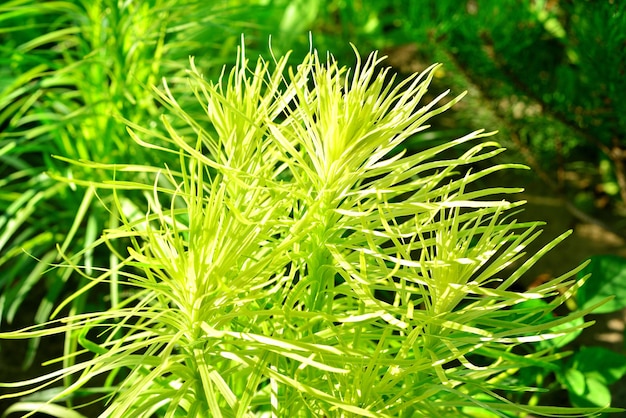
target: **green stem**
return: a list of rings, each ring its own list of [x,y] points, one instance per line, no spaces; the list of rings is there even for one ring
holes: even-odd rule
[[[310,256],[307,261],[308,276],[313,278],[310,290],[309,298],[307,304],[313,312],[319,312],[323,310],[325,306],[330,310],[331,304],[327,303],[328,296],[327,289],[334,287],[334,270],[332,267],[332,256],[326,246],[331,228],[332,222],[327,213],[333,213],[330,209],[332,200],[328,192],[324,189],[319,194],[320,198],[318,203],[311,208],[319,214],[319,227],[312,233],[310,243]]]
[[[326,301],[328,297],[327,289],[331,288],[334,284],[334,276],[330,267],[331,257],[330,253],[324,246],[324,242],[320,242],[315,245],[308,264],[308,275],[316,279],[312,281],[308,304],[311,308],[313,312],[319,312],[326,306],[331,307]]]

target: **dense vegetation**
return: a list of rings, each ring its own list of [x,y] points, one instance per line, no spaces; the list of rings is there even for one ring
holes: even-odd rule
[[[539,224],[511,224],[504,212],[518,207],[516,203],[486,204],[514,190],[486,184],[487,174],[524,163],[577,219],[596,224],[620,236],[626,235],[626,109],[621,96],[626,92],[626,5],[620,1],[510,0],[498,2],[459,1],[235,1],[211,2],[156,0],[146,2],[8,0],[0,6],[0,286],[1,366],[23,362],[25,367],[65,352],[62,389],[24,397],[13,411],[32,410],[43,398],[59,403],[43,407],[52,415],[69,416],[69,408],[94,392],[115,396],[118,385],[154,390],[148,383],[157,382],[156,398],[179,400],[182,410],[160,405],[147,395],[131,407],[130,394],[111,406],[111,414],[206,414],[205,405],[214,417],[225,409],[283,414],[306,408],[313,414],[381,414],[444,413],[493,416],[520,413],[509,402],[522,404],[537,414],[567,412],[542,406],[555,400],[579,407],[605,407],[611,400],[609,386],[624,376],[623,354],[590,346],[567,358],[565,352],[582,330],[586,313],[618,311],[626,304],[622,282],[626,264],[620,257],[595,257],[587,267],[530,289],[494,284],[501,270],[517,280],[542,254],[513,271],[502,270],[518,258],[509,244],[529,245]],[[244,263],[222,274],[259,293],[252,297],[235,293],[219,313],[239,312],[240,320],[215,330],[216,313],[200,309],[203,326],[192,330],[222,337],[220,370],[202,369],[195,351],[164,344],[181,325],[165,309],[188,304],[173,277],[184,267],[162,261],[190,251],[194,245],[242,251],[257,264]],[[376,365],[358,375],[361,383],[389,379],[377,394],[346,394],[340,375],[367,361]],[[54,333],[48,328],[20,334],[7,331],[54,318],[68,318],[53,330],[66,336],[42,349],[40,337]],[[425,278],[441,277],[436,260],[471,265],[469,270],[450,268],[458,298]],[[380,364],[421,360],[407,340],[434,356],[414,370],[391,373]],[[411,94],[453,110],[412,120],[420,111]],[[103,363],[117,365],[107,379],[90,388],[72,374],[98,377]],[[356,122],[340,129],[322,122],[344,108]],[[470,132],[487,127],[501,131],[494,139],[511,150],[503,155],[492,139]],[[175,387],[201,369],[200,385],[188,393]],[[355,138],[368,138],[367,129],[386,139],[355,148],[348,143]],[[407,407],[407,396],[443,388],[446,395],[426,397]],[[386,114],[367,106],[366,98],[388,98]],[[420,329],[427,316],[438,318],[420,338],[405,329]],[[470,92],[461,102],[438,95],[449,86],[455,94]],[[447,334],[445,349],[428,345],[436,333]],[[305,138],[307,130],[334,142],[332,147]],[[389,56],[388,61],[365,62],[375,49]],[[443,310],[434,300],[444,293],[455,302]],[[564,329],[568,335],[547,342],[538,337]],[[166,365],[150,363],[171,352],[179,356]],[[238,148],[241,137],[255,145],[248,155]],[[414,73],[423,74],[423,84],[402,83]],[[27,350],[6,339],[30,337]],[[332,163],[342,168],[344,177],[328,177]],[[221,232],[220,241],[199,231],[207,227]],[[245,333],[273,338],[250,344]],[[204,404],[195,404],[188,396],[204,391]],[[443,231],[456,239],[445,245],[436,236]],[[417,375],[426,376],[416,388],[406,383]],[[217,307],[223,287],[217,286],[211,300]],[[397,101],[407,105],[406,113],[393,114]],[[399,76],[376,72],[390,64]],[[618,296],[602,308],[597,305],[608,295]],[[526,391],[533,386],[549,389],[547,394]],[[423,122],[432,117],[433,129],[422,131]],[[388,278],[364,285],[372,274]],[[413,257],[431,270],[418,272]],[[243,41],[245,46],[234,65],[235,50]],[[282,69],[304,62],[292,75]],[[230,179],[233,185],[222,188],[218,179]],[[491,310],[490,303],[500,306],[506,315]],[[266,353],[245,358],[246,350]],[[513,336],[507,322],[522,330]],[[595,278],[582,286],[587,271]],[[297,369],[313,370],[305,379]],[[567,401],[553,396],[566,390]],[[162,311],[161,323],[150,318]]]

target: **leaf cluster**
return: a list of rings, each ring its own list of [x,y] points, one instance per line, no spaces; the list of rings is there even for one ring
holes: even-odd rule
[[[347,1],[313,2],[327,7],[318,7],[314,17],[310,17],[310,8],[300,7],[298,18],[284,19],[294,25],[309,22],[306,28],[320,34],[325,47],[334,50],[338,38],[358,43],[363,48],[385,50],[398,68],[408,73],[421,69],[430,61],[442,62],[450,73],[450,82],[470,91],[466,107],[461,106],[457,117],[443,126],[498,126],[504,134],[505,145],[520,152],[513,160],[525,159],[546,185],[561,197],[589,215],[606,210],[622,217],[626,196],[626,173],[624,169],[624,110],[620,94],[624,89],[626,4],[613,1],[550,1],[508,0],[501,2],[486,2],[445,0],[410,2],[388,0],[379,2]],[[604,227],[623,234],[622,221]]]
[[[147,2],[9,0],[0,4],[0,230],[0,322],[5,326],[15,322],[25,303],[35,306],[34,321],[40,323],[47,321],[56,302],[87,283],[69,270],[49,270],[50,264],[59,261],[57,243],[64,252],[76,253],[91,246],[106,227],[115,227],[119,216],[104,210],[98,199],[110,205],[111,197],[92,188],[79,188],[72,182],[58,182],[53,177],[99,179],[109,174],[94,166],[69,165],[54,156],[76,160],[86,160],[105,164],[119,162],[159,163],[152,154],[128,139],[122,118],[159,128],[155,122],[162,111],[149,87],[167,75],[174,89],[184,73],[184,63],[190,53],[201,50],[209,67],[223,64],[223,51],[236,42],[245,21],[250,38],[264,30],[253,22],[262,19],[268,8],[231,1],[215,4],[210,2],[158,0]],[[84,266],[115,268],[115,259],[95,251],[82,251]],[[127,215],[146,208],[134,206],[142,200],[119,192],[117,196],[123,203]],[[102,306],[85,307],[89,302],[85,298],[76,300],[72,307],[77,313]],[[114,281],[108,292],[114,303],[120,302]],[[36,351],[33,344],[24,363],[29,365]],[[180,93],[179,101],[192,100],[191,95]]]
[[[515,283],[532,264],[564,238],[566,233],[527,259],[523,250],[540,234],[538,223],[518,224],[507,215],[520,204],[501,199],[518,189],[471,187],[478,179],[518,165],[506,164],[475,170],[474,164],[488,160],[504,150],[482,130],[408,154],[402,143],[427,128],[426,121],[453,106],[461,97],[446,100],[447,91],[428,103],[422,101],[438,67],[434,66],[395,84],[388,68],[378,71],[382,60],[374,53],[350,70],[313,50],[296,68],[287,65],[288,56],[269,62],[260,59],[251,67],[241,47],[236,66],[216,82],[206,81],[192,59],[188,83],[205,114],[190,114],[167,84],[155,92],[170,116],[160,118],[165,132],[129,122],[129,133],[135,142],[156,155],[178,157],[177,165],[72,162],[109,171],[111,180],[71,179],[78,186],[112,191],[112,211],[119,219],[95,244],[106,246],[119,262],[95,275],[79,265],[80,256],[65,256],[65,263],[91,282],[66,300],[67,305],[91,287],[114,279],[130,289],[129,296],[105,311],[68,316],[46,326],[1,334],[1,338],[28,338],[66,332],[85,349],[69,353],[61,370],[15,386],[39,384],[16,394],[23,396],[64,378],[69,383],[50,400],[54,402],[75,394],[98,376],[108,376],[103,390],[108,401],[104,416],[341,416],[475,416],[476,412],[503,417],[520,412],[557,417],[589,413],[597,410],[514,404],[503,394],[539,390],[519,383],[513,375],[529,366],[547,367],[561,356],[548,349],[529,352],[520,347],[565,336],[587,325],[573,321],[597,306],[563,317],[548,317],[583,283],[570,272],[528,291],[516,291]],[[150,210],[128,217],[118,194],[130,190],[143,194]],[[117,180],[117,173],[144,173],[151,181]],[[546,301],[541,311],[519,305],[534,299]],[[184,121],[188,127],[179,131],[172,120]],[[120,241],[130,243],[124,252],[114,244]]]

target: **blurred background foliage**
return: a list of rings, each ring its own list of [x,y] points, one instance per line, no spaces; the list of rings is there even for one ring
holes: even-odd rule
[[[80,256],[78,263],[90,268],[114,267],[114,256],[80,252],[118,219],[106,195],[80,183],[57,182],[57,178],[96,178],[102,174],[91,168],[77,174],[63,159],[88,160],[104,163],[149,163],[155,156],[128,138],[124,121],[157,129],[163,107],[150,90],[166,77],[178,100],[193,103],[184,78],[190,55],[211,79],[219,77],[222,65],[232,63],[243,33],[249,58],[258,53],[271,59],[268,38],[275,56],[293,50],[293,61],[299,60],[311,47],[332,53],[340,62],[350,65],[356,60],[350,42],[364,55],[380,49],[401,75],[423,70],[435,61],[443,63],[434,88],[469,92],[468,97],[439,120],[427,138],[439,142],[477,128],[500,129],[498,140],[512,150],[501,158],[524,162],[532,168],[524,181],[538,183],[579,221],[590,222],[617,236],[626,236],[626,2],[618,0],[211,0],[69,0],[65,1],[5,0],[0,5],[0,272],[0,327],[12,328],[46,320],[63,295],[87,284],[86,279],[72,276],[69,269],[50,269],[51,264],[61,262],[58,250]],[[94,310],[118,300],[114,277],[104,299],[87,294],[68,308],[74,311]],[[121,196],[128,219],[145,212],[136,198]],[[36,357],[36,343],[31,343],[26,366]],[[122,172],[119,178],[153,175],[139,172]],[[179,163],[175,154],[170,161],[153,162],[174,167]]]

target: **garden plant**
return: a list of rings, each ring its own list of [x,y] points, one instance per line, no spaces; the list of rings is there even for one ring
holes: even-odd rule
[[[56,156],[72,173],[97,172],[99,177],[51,173],[56,182],[91,192],[114,219],[103,233],[74,254],[59,246],[62,259],[53,268],[82,275],[86,284],[56,308],[49,323],[0,334],[0,339],[44,338],[61,332],[74,344],[57,360],[58,370],[29,381],[1,384],[20,400],[8,412],[40,410],[54,416],[79,417],[84,395],[96,393],[105,417],[323,417],[439,417],[582,416],[612,410],[607,404],[589,408],[541,405],[533,395],[543,390],[523,377],[528,368],[554,370],[567,353],[561,348],[587,325],[582,317],[607,302],[604,297],[570,313],[556,315],[583,285],[588,276],[577,276],[584,266],[527,290],[515,285],[528,269],[569,234],[564,233],[539,252],[526,255],[525,248],[541,234],[541,222],[516,222],[515,215],[524,203],[515,201],[516,187],[477,188],[477,181],[505,170],[524,169],[522,165],[489,163],[504,150],[488,132],[478,131],[434,145],[422,136],[428,121],[460,101],[443,92],[427,103],[423,100],[439,67],[435,66],[398,81],[375,52],[352,67],[343,67],[332,57],[313,50],[296,66],[288,65],[288,56],[249,63],[242,45],[235,65],[215,82],[205,79],[192,58],[186,81],[197,102],[181,101],[166,81],[153,91],[163,113],[159,122],[163,129],[126,120],[129,139],[151,157],[147,163],[103,162]],[[116,285],[118,298],[95,312],[67,312],[73,301],[103,284]],[[85,266],[85,253],[104,251],[116,260],[108,266]],[[405,143],[410,139],[421,148],[407,153]]]
[[[116,226],[118,215],[105,209],[98,200],[110,200],[101,193],[97,196],[93,187],[77,188],[71,183],[53,180],[57,176],[97,179],[101,172],[87,167],[69,166],[51,156],[106,163],[125,162],[162,163],[128,138],[122,118],[153,124],[155,129],[161,106],[150,92],[150,86],[166,76],[181,102],[194,99],[190,92],[177,89],[177,80],[183,80],[188,54],[204,53],[207,68],[220,68],[237,43],[244,24],[249,38],[254,39],[256,19],[267,19],[268,8],[248,2],[243,6],[236,0],[218,2],[199,2],[191,0],[157,0],[148,2],[94,1],[73,0],[59,1],[10,0],[0,2],[0,270],[0,325],[14,327],[16,322],[33,312],[35,322],[45,322],[58,302],[87,282],[70,270],[48,269],[50,264],[59,261],[58,242],[64,252],[78,253],[81,248],[89,248],[105,228]],[[81,265],[115,269],[116,258],[84,250]],[[74,299],[69,309],[79,312],[105,307],[96,299],[85,297]],[[128,198],[119,190],[117,196],[124,203],[126,212],[141,200]],[[27,367],[34,359],[38,339],[33,339],[24,362]],[[107,295],[115,305],[120,301],[113,277]]]
[[[530,166],[542,184],[562,200],[562,204],[576,219],[601,225],[608,232],[625,236],[624,228],[626,193],[624,106],[621,96],[625,90],[626,52],[626,3],[612,0],[587,1],[555,0],[507,0],[488,2],[447,0],[421,1],[388,0],[377,2],[325,0],[311,0],[317,7],[292,7],[282,26],[289,28],[303,27],[316,33],[318,43],[337,51],[342,45],[337,38],[388,52],[393,66],[408,73],[428,62],[442,62],[445,66],[445,84],[470,91],[455,115],[455,126],[498,126],[503,144],[513,152],[507,153],[513,161],[523,161]]]
[[[332,50],[343,57],[343,45],[349,41],[357,43],[361,49],[380,49],[389,55],[388,63],[404,75],[423,70],[430,62],[441,62],[444,68],[432,82],[436,90],[440,85],[469,92],[455,110],[434,121],[430,136],[441,141],[484,126],[495,126],[499,129],[498,141],[510,151],[495,157],[498,162],[525,162],[532,170],[517,173],[509,180],[525,187],[532,204],[520,219],[556,219],[531,246],[530,252],[539,248],[564,229],[574,229],[574,237],[529,269],[521,283],[530,284],[537,276],[558,274],[591,256],[590,264],[578,276],[593,272],[592,279],[577,293],[569,308],[584,307],[597,296],[613,295],[614,299],[590,316],[599,323],[568,344],[566,348],[581,351],[558,362],[558,370],[528,368],[536,376],[529,380],[550,389],[551,394],[540,394],[541,398],[556,396],[575,405],[604,405],[612,394],[617,405],[626,406],[624,398],[626,353],[623,326],[617,324],[611,345],[598,331],[614,321],[623,324],[623,310],[626,306],[624,242],[625,236],[625,126],[623,93],[625,89],[626,53],[626,2],[609,0],[590,1],[552,0],[504,0],[493,2],[446,0],[417,1],[387,0],[378,2],[326,0],[291,2],[290,13],[286,13],[281,28],[305,28],[316,33],[316,44]],[[547,194],[553,198],[550,205],[536,204]],[[600,231],[590,241],[584,233],[591,229]],[[295,7],[297,3],[316,4],[309,7]],[[411,141],[405,144],[409,150],[414,146]],[[480,188],[494,183],[486,180]],[[533,208],[541,212],[532,216]],[[567,394],[553,392],[566,389]]]

